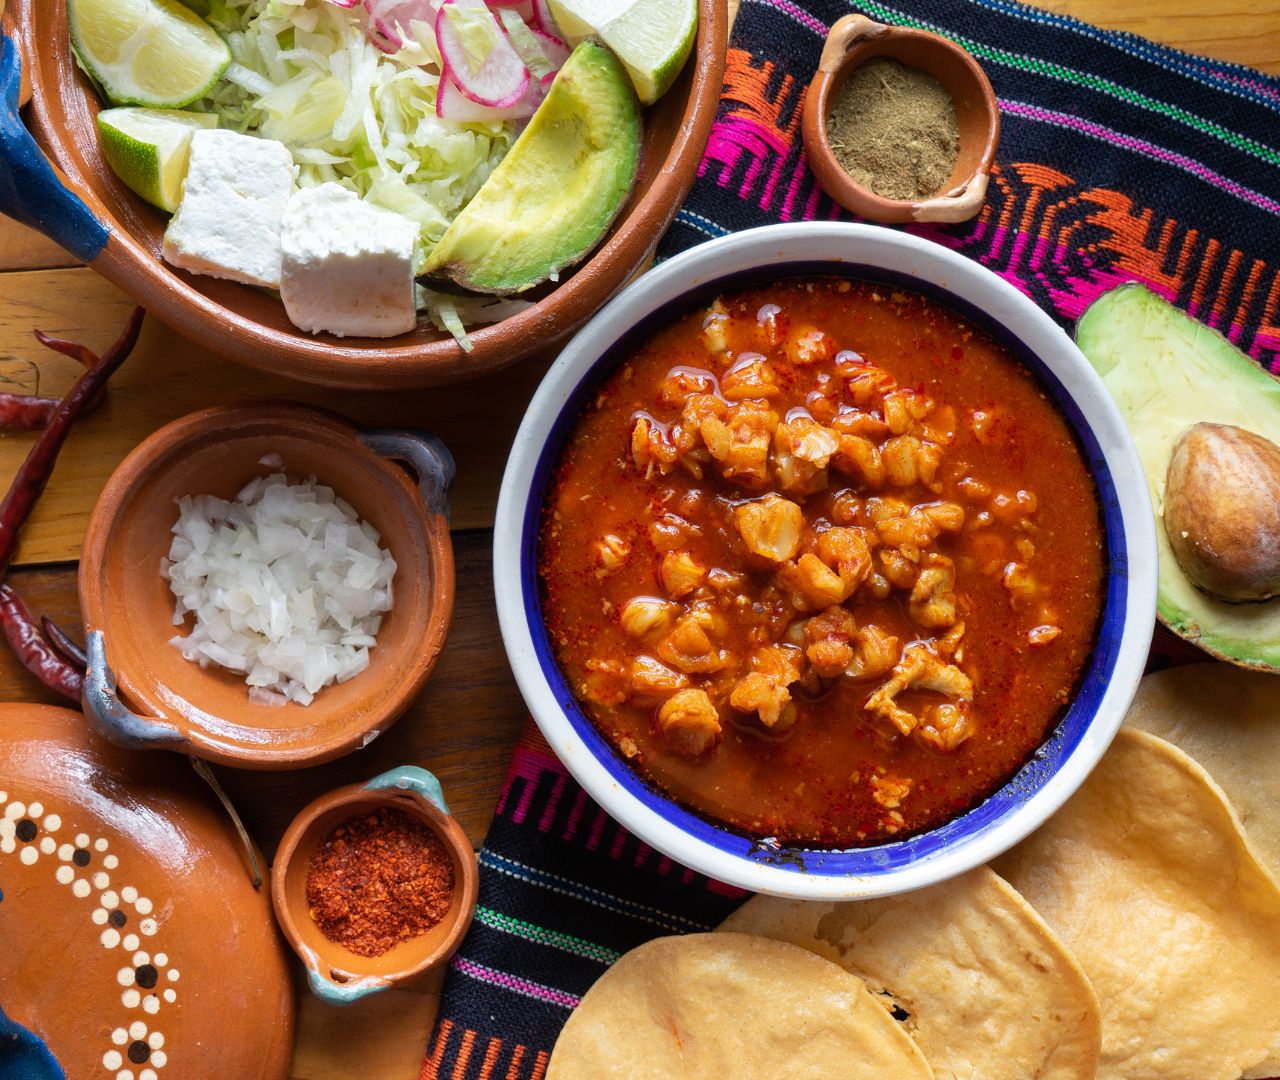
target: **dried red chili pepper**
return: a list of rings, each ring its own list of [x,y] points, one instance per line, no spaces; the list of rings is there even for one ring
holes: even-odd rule
[[[83,673],[87,668],[87,656],[83,648],[77,643],[59,626],[46,616],[41,616],[40,625],[45,637],[57,652],[69,663]]]
[[[28,395],[0,392],[0,430],[13,431],[39,430],[45,427],[58,403],[57,399]]]
[[[402,942],[424,934],[443,919],[451,906],[454,889],[453,861],[439,837],[419,819],[396,807],[383,807],[352,818],[335,827],[317,847],[308,868],[306,891],[311,916],[325,937],[362,956],[378,957]]]
[[[7,569],[16,550],[18,534],[47,483],[59,453],[75,421],[89,403],[99,394],[109,378],[127,358],[138,339],[145,311],[139,307],[134,310],[123,333],[100,358],[96,359],[71,389],[58,403],[41,434],[35,441],[0,506],[0,578]],[[61,340],[49,338],[62,346]]]
[[[0,627],[8,644],[27,669],[49,688],[78,703],[81,698],[83,674],[57,653],[45,638],[40,625],[25,604],[9,585],[0,583]]]
[[[33,395],[0,392],[0,430],[12,431],[27,430],[39,430],[45,427],[59,403],[59,399]],[[81,344],[48,335],[38,329],[33,334],[41,344],[50,349],[72,357],[81,363],[86,369],[91,368],[98,358],[91,350]],[[101,399],[105,390],[105,383],[92,401],[86,404],[87,409],[96,406]]]
[[[0,576],[2,580],[16,551],[18,535],[48,481],[58,455],[76,419],[101,399],[110,376],[127,358],[138,339],[145,311],[136,307],[123,333],[100,359],[83,346],[35,332],[42,344],[78,359],[87,369],[70,391],[49,410],[41,435],[37,438],[0,505]],[[84,665],[62,655],[11,586],[0,584],[0,630],[18,658],[44,685],[76,701],[80,701]],[[61,645],[77,648],[60,630]],[[47,399],[30,399],[22,405],[28,409],[32,402]],[[0,427],[5,418],[0,403]]]

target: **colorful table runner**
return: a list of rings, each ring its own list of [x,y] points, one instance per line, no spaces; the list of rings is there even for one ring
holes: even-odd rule
[[[733,33],[719,114],[696,185],[659,251],[662,257],[728,232],[781,220],[850,218],[823,194],[805,163],[800,136],[801,103],[829,24],[852,10],[886,23],[932,29],[962,43],[984,65],[1000,100],[1004,127],[987,205],[977,220],[959,226],[909,226],[909,230],[962,252],[1000,273],[1067,326],[1102,292],[1126,280],[1139,280],[1222,332],[1272,370],[1280,370],[1280,79],[1162,47],[1132,35],[1106,31],[1007,0],[903,0],[850,4],[832,0],[744,0]],[[656,935],[711,929],[744,895],[675,864],[629,834],[586,797],[530,726],[518,748],[481,857],[481,888],[475,924],[447,975],[438,1019],[421,1080],[535,1080],[542,1076],[557,1034],[577,1001],[618,955]]]

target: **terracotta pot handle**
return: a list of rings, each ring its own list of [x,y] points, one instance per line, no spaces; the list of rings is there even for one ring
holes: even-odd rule
[[[443,814],[450,814],[443,792],[442,786],[436,776],[428,770],[415,766],[402,766],[383,773],[366,783],[363,788],[368,791],[376,791],[390,789],[399,789],[410,793],[430,803]]]
[[[101,630],[90,630],[87,636],[87,667],[84,680],[81,703],[85,715],[95,730],[110,742],[131,749],[162,748],[180,750],[186,747],[186,740],[177,729],[163,720],[133,713],[118,696],[116,676],[106,663],[104,634]]]
[[[990,174],[984,170],[973,175],[964,188],[956,194],[937,197],[920,202],[912,211],[912,216],[915,221],[953,223],[967,221],[977,213],[985,198]]]
[[[17,40],[0,31],[0,212],[44,234],[81,261],[90,262],[100,254],[108,242],[109,232],[80,198],[60,178],[25,127],[20,114],[21,58]]]
[[[425,504],[432,513],[443,516],[447,524],[449,517],[448,492],[457,471],[451,452],[438,437],[428,431],[409,429],[365,429],[358,434],[361,442],[376,454],[406,464],[418,479],[418,489]]]
[[[860,41],[877,38],[891,32],[893,28],[876,22],[865,16],[858,14],[850,14],[839,19],[831,27],[819,61],[819,71],[828,74],[834,74],[852,45]]]

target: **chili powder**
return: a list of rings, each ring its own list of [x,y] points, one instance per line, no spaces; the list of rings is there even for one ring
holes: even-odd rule
[[[377,957],[401,943],[424,934],[443,919],[450,907],[455,886],[452,859],[438,836],[420,820],[398,808],[384,807],[350,819],[335,827],[316,848],[308,868],[306,891],[311,916],[326,938],[361,956]]]

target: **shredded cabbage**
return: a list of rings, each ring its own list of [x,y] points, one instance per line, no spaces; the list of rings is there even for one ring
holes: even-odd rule
[[[278,140],[290,149],[299,168],[299,183],[306,187],[336,181],[377,206],[403,214],[420,225],[419,258],[425,256],[506,153],[518,132],[516,123],[444,123],[434,113],[441,66],[432,27],[415,20],[404,31],[405,46],[390,56],[369,43],[364,8],[342,9],[322,0],[212,0],[209,21],[228,42],[234,59],[226,74],[201,105],[219,115],[222,126]]]

